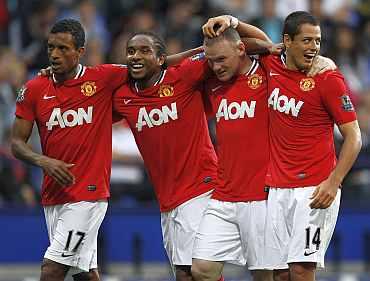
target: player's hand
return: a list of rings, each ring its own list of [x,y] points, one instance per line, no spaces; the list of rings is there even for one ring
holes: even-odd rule
[[[231,17],[228,15],[221,15],[223,16],[212,17],[214,18],[209,18],[207,22],[202,27],[203,35],[210,38],[216,37],[219,35],[226,29],[231,26]],[[216,32],[215,27],[219,27]]]
[[[325,209],[329,207],[331,205],[335,198],[340,184],[337,184],[331,181],[329,176],[329,178],[320,183],[316,188],[310,198],[312,200],[310,204],[311,209]]]
[[[318,74],[320,74],[330,70],[334,70],[337,69],[337,66],[334,61],[329,58],[318,55],[319,56],[316,56],[313,62],[312,66],[310,70],[307,74],[307,76],[312,77]]]
[[[48,77],[52,75],[52,69],[50,66],[44,69],[42,69],[38,72],[38,76],[48,76]]]
[[[269,49],[269,53],[273,55],[280,55],[284,49],[284,45],[283,43],[279,43],[277,44],[273,44]]]
[[[69,186],[75,183],[75,178],[74,176],[69,169],[75,165],[71,164],[63,162],[63,161],[47,157],[44,157],[41,161],[40,165],[45,172],[47,174],[55,180],[59,185],[64,186]]]

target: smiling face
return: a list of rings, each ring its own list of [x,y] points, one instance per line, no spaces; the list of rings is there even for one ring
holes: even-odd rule
[[[84,47],[76,48],[73,37],[70,33],[59,32],[61,33],[51,33],[49,34],[47,46],[48,46],[48,56],[51,67],[54,74],[55,75],[63,80],[72,78],[75,74],[76,68],[79,63],[80,58],[84,52]]]
[[[307,71],[311,68],[313,61],[315,57],[319,53],[321,41],[321,31],[319,25],[314,25],[307,23],[303,23],[305,24],[300,25],[298,34],[294,35],[293,40],[288,34],[284,34],[284,43],[286,50],[287,61],[287,65],[288,69],[303,71]]]
[[[157,74],[161,72],[162,66],[165,61],[164,55],[158,55],[153,39],[147,35],[136,35],[129,40],[127,44],[126,55],[127,62],[130,75],[133,79],[147,81]]]

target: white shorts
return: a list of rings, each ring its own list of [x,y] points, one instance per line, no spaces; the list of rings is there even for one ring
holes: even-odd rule
[[[192,253],[195,236],[202,218],[211,196],[212,191],[210,191],[185,202],[169,212],[165,212],[161,213],[161,222],[164,247],[166,251],[172,267],[175,265],[192,265]]]
[[[212,261],[226,262],[244,266],[247,262],[249,270],[264,269],[264,240],[266,209],[266,200],[262,201],[242,202],[227,202],[211,199],[196,237],[193,254],[193,258]]]
[[[91,268],[97,268],[97,237],[99,228],[104,218],[107,209],[108,203],[105,201],[84,201],[44,207],[44,210],[50,243],[50,245],[47,249],[44,258],[72,267],[71,271],[77,273],[84,271],[88,272]]]
[[[269,192],[267,208],[266,234],[265,241],[265,255],[268,268],[273,269],[287,269],[289,263],[300,262],[313,262],[317,264],[317,268],[324,268],[324,256],[334,231],[339,209],[341,190],[339,190],[334,201],[328,209],[312,209],[308,206],[312,200],[310,198],[315,190],[316,186],[299,188],[270,188]]]

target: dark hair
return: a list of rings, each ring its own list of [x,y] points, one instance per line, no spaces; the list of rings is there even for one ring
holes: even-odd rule
[[[138,35],[141,35],[150,37],[153,41],[154,46],[156,51],[156,55],[159,56],[166,56],[167,54],[167,50],[166,45],[162,37],[158,35],[153,32],[147,31],[143,31],[145,32],[138,32],[132,35],[127,42],[127,44],[133,38]]]
[[[306,24],[317,26],[319,25],[319,21],[311,14],[305,11],[297,11],[292,13],[287,16],[284,22],[283,33],[283,37],[286,33],[293,40],[296,34],[297,35],[300,31],[300,29],[301,25]]]
[[[204,45],[208,45],[208,46],[216,42],[223,41],[221,40],[226,40],[230,42],[235,42],[235,43],[241,40],[239,33],[233,28],[232,27],[228,27],[218,36],[213,38],[205,37],[204,40]],[[216,31],[218,30],[219,26],[217,26],[213,29]]]
[[[85,32],[80,22],[76,20],[72,19],[64,19],[55,23],[52,28],[50,32],[51,33],[53,34],[58,33],[69,33],[72,35],[74,42],[75,46],[77,49],[85,46]]]

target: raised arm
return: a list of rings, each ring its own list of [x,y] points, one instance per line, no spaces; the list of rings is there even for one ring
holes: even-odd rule
[[[183,60],[188,57],[190,57],[196,54],[203,52],[203,47],[201,46],[196,48],[195,48],[179,53],[172,55],[167,56],[166,62],[169,66],[178,64]]]
[[[263,31],[256,27],[252,25],[243,22],[232,16],[228,15],[223,15],[221,16],[215,17],[208,19],[207,23],[203,25],[202,29],[204,35],[211,38],[217,36],[223,32],[227,28],[231,26],[236,29],[241,37],[253,38],[258,39],[269,42],[272,42],[268,36]]]
[[[68,164],[62,161],[56,159],[50,158],[44,155],[39,154],[33,151],[27,143],[31,134],[33,126],[33,122],[28,121],[22,118],[16,117],[13,126],[11,143],[11,147],[13,155],[17,158],[26,162],[40,167],[50,176],[55,180],[62,186],[66,186],[70,185],[74,183],[75,179],[73,175],[69,170],[74,164]]]
[[[352,122],[346,123],[339,126],[339,129],[344,139],[340,152],[337,164],[333,171],[331,173],[328,178],[318,185],[314,192],[312,196],[312,201],[309,207],[317,209],[319,208],[324,209],[329,207],[334,200],[338,189],[340,186],[344,178],[347,174],[353,165],[357,157],[362,145],[361,135],[357,120]]]

